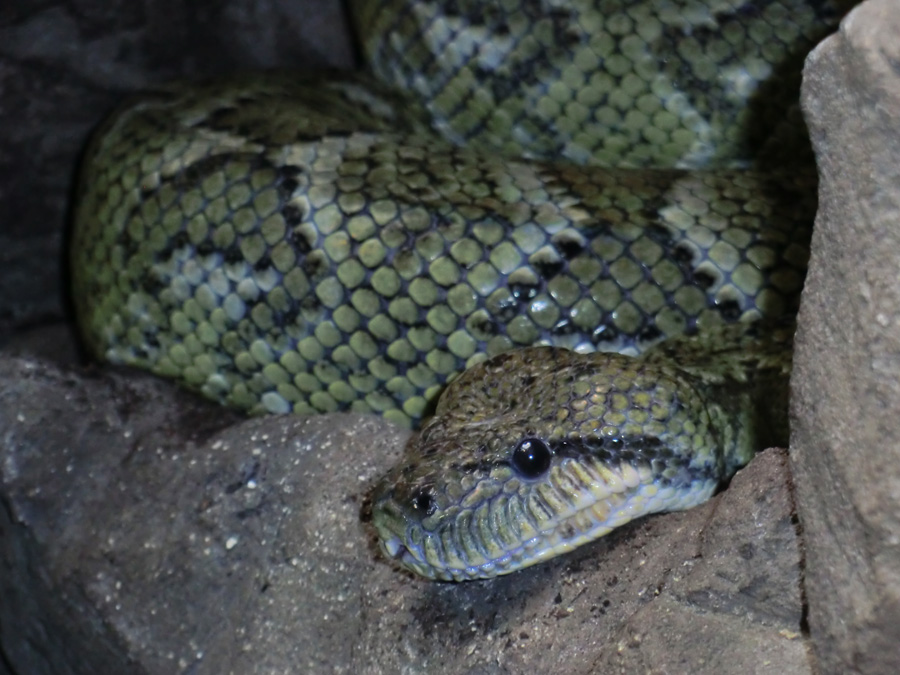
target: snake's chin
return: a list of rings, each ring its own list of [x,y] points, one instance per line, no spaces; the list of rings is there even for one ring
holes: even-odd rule
[[[546,524],[545,529],[538,534],[508,549],[501,555],[477,564],[461,567],[435,564],[424,559],[422,551],[413,551],[395,531],[400,523],[378,528],[383,554],[402,567],[420,576],[430,579],[456,582],[491,578],[518,571],[570,551],[602,537],[614,529],[643,516],[655,513],[688,509],[709,499],[719,483],[714,480],[699,480],[678,488],[660,488],[656,485],[641,485],[607,499],[582,504],[580,508]],[[436,532],[429,536],[441,537]]]
[[[391,536],[381,540],[381,547],[385,556],[397,563],[404,568],[431,579],[437,578],[433,574],[429,574],[429,568],[420,561],[415,558],[399,537],[395,536]]]
[[[404,546],[398,537],[391,537],[391,538],[382,542],[382,547],[385,553],[388,557],[396,560],[401,559],[406,555],[409,555],[408,549]]]

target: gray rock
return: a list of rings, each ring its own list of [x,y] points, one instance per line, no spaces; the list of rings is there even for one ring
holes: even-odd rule
[[[844,19],[840,32],[822,43],[807,60],[802,101],[821,175],[820,202],[807,281],[802,304],[793,382],[791,454],[806,550],[806,593],[809,604],[809,628],[824,673],[896,673],[900,663],[900,369],[900,191],[900,39],[900,5],[894,0],[869,0]]]
[[[634,671],[667,668],[685,672],[808,673],[800,591],[800,557],[784,451],[765,452],[737,476],[729,489],[700,509],[641,520],[590,546],[540,566],[496,580],[453,585],[422,581],[399,571],[377,553],[365,514],[366,489],[397,459],[406,434],[373,417],[334,415],[306,418],[278,417],[246,421],[148,376],[114,372],[77,374],[36,361],[0,358],[0,516],[4,535],[0,540],[0,645],[20,673],[166,673],[413,672],[482,673]]]

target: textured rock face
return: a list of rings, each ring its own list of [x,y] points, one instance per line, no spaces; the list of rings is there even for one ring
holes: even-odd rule
[[[896,673],[900,659],[900,357],[900,228],[900,126],[900,7],[895,0],[871,0],[846,17],[839,34],[825,41],[807,60],[802,99],[820,171],[820,208],[815,228],[808,279],[803,299],[793,382],[792,462],[807,554],[806,585],[811,635],[824,672]]]
[[[666,664],[681,663],[685,672],[705,664],[709,672],[808,673],[805,641],[801,637],[800,554],[784,452],[767,451],[737,476],[728,491],[696,510],[640,521],[572,554],[498,580],[453,585],[424,581],[398,571],[376,553],[365,513],[366,490],[397,458],[406,434],[375,418],[359,416],[279,417],[244,421],[153,378],[126,373],[81,376],[32,361],[0,359],[0,505],[0,599],[0,642],[18,673],[146,673],[433,672],[466,673],[564,672],[570,673],[656,671]]]

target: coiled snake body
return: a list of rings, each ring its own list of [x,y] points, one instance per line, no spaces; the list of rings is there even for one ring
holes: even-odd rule
[[[372,75],[265,76],[198,85],[162,87],[118,110],[97,134],[84,163],[72,248],[73,292],[86,343],[99,357],[168,375],[213,399],[254,412],[371,411],[405,424],[418,424],[448,380],[468,367],[447,389],[405,460],[376,490],[373,515],[385,551],[410,569],[430,578],[467,579],[507,573],[582,544],[641,514],[697,504],[758,449],[782,438],[791,331],[769,323],[796,311],[815,203],[815,178],[794,104],[803,54],[838,20],[840,0],[583,0],[579,2],[358,0],[353,8]]]

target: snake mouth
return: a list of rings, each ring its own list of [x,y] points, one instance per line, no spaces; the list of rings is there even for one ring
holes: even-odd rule
[[[386,559],[403,569],[430,580],[437,581],[458,581],[477,578],[483,578],[488,575],[478,575],[466,574],[466,569],[461,572],[446,569],[442,566],[429,562],[423,551],[416,549],[415,545],[410,543],[414,539],[422,540],[421,536],[412,535],[412,531],[416,529],[415,525],[408,526],[401,518],[397,518],[397,514],[393,514],[394,518],[386,517],[375,523],[379,541],[379,548]]]
[[[648,514],[686,509],[707,500],[717,486],[717,481],[700,479],[680,486],[661,487],[658,483],[644,483],[600,499],[587,498],[574,509],[550,518],[528,536],[515,542],[507,539],[504,546],[500,542],[506,537],[494,536],[495,547],[492,555],[487,555],[483,545],[476,549],[462,545],[468,537],[457,529],[462,520],[454,520],[455,524],[429,532],[424,531],[420,524],[405,522],[399,512],[393,513],[390,507],[383,511],[376,525],[384,555],[407,570],[429,579],[456,582],[490,578],[515,572],[570,551],[605,535],[617,527]],[[481,529],[471,518],[466,518],[466,530]]]
[[[426,569],[423,565],[410,551],[399,537],[393,535],[385,539],[382,539],[381,544],[382,551],[386,556],[403,567],[414,571],[425,576],[434,577],[419,569]]]
[[[377,533],[381,552],[387,559],[396,563],[403,568],[430,579],[440,578],[429,565],[415,556],[408,546],[409,534],[406,519],[403,513],[391,499],[391,492],[376,500],[374,511],[373,524]]]
[[[383,554],[401,567],[418,575],[433,580],[457,581],[461,579],[458,575],[446,574],[441,570],[416,557],[399,536],[393,534],[386,536],[380,532],[380,544]]]

